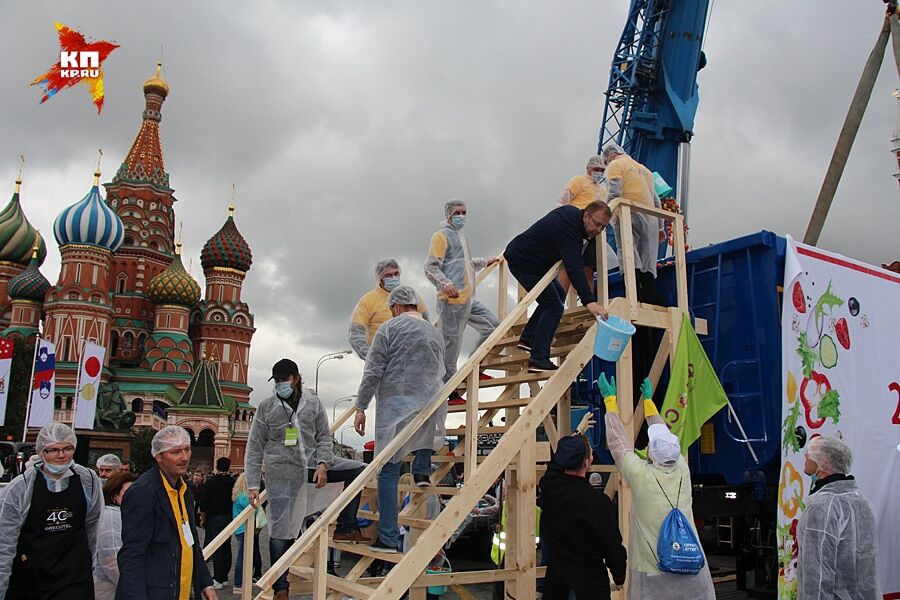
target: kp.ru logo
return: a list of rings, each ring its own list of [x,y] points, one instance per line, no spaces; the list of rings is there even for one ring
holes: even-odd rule
[[[95,78],[99,77],[100,71],[100,63],[99,52],[95,51],[60,51],[60,77],[65,78]]]
[[[100,114],[104,99],[104,89],[102,63],[119,45],[106,41],[89,41],[80,33],[56,21],[54,25],[58,32],[60,51],[60,60],[47,71],[33,80],[30,85],[39,85],[44,91],[40,102],[43,103],[63,89],[82,83],[88,87],[93,102]]]

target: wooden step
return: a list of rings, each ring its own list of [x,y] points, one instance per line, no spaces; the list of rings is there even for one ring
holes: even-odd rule
[[[486,426],[477,428],[477,434],[506,433],[510,428],[506,426]],[[465,436],[468,430],[463,426],[458,428],[450,429],[446,429],[446,435]]]
[[[562,335],[582,333],[587,331],[594,323],[591,321],[584,320],[569,324],[561,323],[557,330],[556,335],[558,338]],[[519,335],[514,335],[509,337],[503,338],[496,343],[494,347],[509,346],[515,346],[519,341]]]
[[[485,370],[491,369],[496,370],[510,370],[522,365],[530,359],[530,354],[524,351],[517,349],[515,354],[506,355],[494,361],[490,362],[482,363],[481,367]],[[571,344],[569,345],[559,346],[551,348],[550,356],[555,357],[566,356],[570,352],[576,348],[577,344]]]
[[[367,544],[360,544],[337,542],[329,539],[329,547],[334,548],[352,554],[362,556],[366,556],[394,563],[398,563],[404,558],[404,553],[397,553],[381,552],[371,549]]]
[[[532,400],[531,396],[526,398],[514,398],[500,401],[484,402],[479,402],[477,411],[483,411],[495,409],[499,409],[512,408],[526,406]],[[448,407],[448,413],[466,412],[467,408],[466,405],[455,405]]]
[[[459,488],[452,486],[427,486],[405,485],[398,485],[398,491],[408,493],[421,493],[419,494],[431,493],[443,496],[452,496],[459,493]],[[445,456],[433,456],[431,461],[436,463],[443,462],[458,462],[443,460],[449,457]],[[370,489],[377,489],[377,481],[374,480],[365,486]]]
[[[375,588],[371,587],[329,574],[326,579],[326,584],[328,589],[334,590],[346,596],[354,598],[367,599],[371,597],[375,592]]]
[[[398,517],[399,524],[413,527],[419,529],[427,529],[433,521],[430,519],[424,519],[405,516],[401,514]],[[359,510],[358,513],[358,517],[375,521],[379,521],[379,514],[371,511]]]
[[[479,381],[479,388],[482,389],[493,387],[497,387],[543,381],[545,381],[551,377],[557,372],[555,371],[546,371],[534,373],[524,373],[506,377],[502,377]]]

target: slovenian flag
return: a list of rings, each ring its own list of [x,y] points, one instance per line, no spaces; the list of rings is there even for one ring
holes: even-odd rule
[[[28,427],[41,427],[53,420],[55,389],[55,344],[46,340],[40,339],[34,370],[34,376],[32,390],[31,405],[28,422]]]

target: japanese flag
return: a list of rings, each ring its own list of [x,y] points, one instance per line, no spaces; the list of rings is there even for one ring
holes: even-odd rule
[[[9,377],[11,368],[14,340],[6,339],[0,339],[0,426],[5,425],[5,420],[9,383]]]

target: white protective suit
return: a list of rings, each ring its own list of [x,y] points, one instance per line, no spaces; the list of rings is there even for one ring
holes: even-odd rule
[[[465,327],[471,324],[480,335],[476,348],[485,341],[499,324],[499,320],[481,303],[475,299],[475,270],[485,268],[488,261],[483,258],[471,258],[467,241],[461,230],[457,230],[444,221],[440,230],[433,235],[428,256],[425,262],[425,275],[438,291],[437,310],[439,319],[438,326],[444,340],[445,382],[455,373]],[[448,298],[442,290],[450,282],[459,293],[459,298]]]
[[[255,414],[248,439],[245,464],[248,489],[260,489],[261,465],[266,465],[267,514],[270,536],[279,539],[295,539],[299,535],[307,510],[307,468],[311,461],[322,462],[329,468],[333,460],[333,445],[326,412],[321,402],[311,389],[303,389],[296,412],[285,402],[274,395],[262,401]],[[285,446],[285,430],[289,427],[294,427],[300,432],[295,446]],[[300,423],[315,423],[314,427],[301,427]]]
[[[375,420],[375,448],[378,453],[421,411],[434,400],[441,387],[444,374],[444,342],[440,333],[417,312],[406,312],[384,323],[378,330],[367,355],[364,373],[357,392],[356,407],[364,411],[376,395],[377,401]],[[414,450],[435,448],[444,443],[445,429],[446,403],[418,430],[389,461],[395,463]]]
[[[121,510],[119,506],[105,506],[99,521],[93,569],[95,600],[114,600],[119,577],[119,570],[117,560],[118,553],[122,546],[122,540],[121,531],[122,527]]]
[[[797,536],[799,548],[797,600],[823,600],[837,598],[844,600],[873,600],[882,598],[876,576],[876,523],[872,506],[860,493],[855,479],[828,482],[809,497],[797,527]]]
[[[634,266],[639,271],[649,273],[656,277],[659,248],[659,232],[664,228],[664,222],[656,217],[632,211],[631,214],[634,251]],[[621,180],[607,181],[607,203],[622,195]],[[615,217],[612,222],[618,252],[617,257],[620,265],[624,264],[621,252],[622,247],[621,234],[618,217]],[[661,208],[661,201],[651,185],[650,190],[655,208]]]
[[[0,597],[5,597],[7,591],[20,531],[29,513],[37,468],[29,468],[22,474],[14,478],[7,487],[0,506]],[[96,548],[97,530],[104,503],[99,477],[95,472],[75,463],[72,468],[79,479],[86,499],[87,509],[85,524],[88,543],[93,554]],[[62,479],[67,481],[66,487],[74,482],[75,475],[67,475]]]
[[[633,490],[633,503],[630,518],[629,556],[628,560],[629,600],[715,600],[715,592],[709,569],[708,562],[697,575],[686,575],[660,572],[657,567],[656,548],[659,532],[663,521],[672,508],[666,496],[683,512],[697,535],[693,520],[690,471],[684,457],[680,457],[673,467],[665,468],[642,459],[634,453],[633,443],[626,433],[618,413],[606,412],[605,419],[607,440],[610,451],[622,476]],[[665,422],[655,414],[647,419],[649,424]]]

